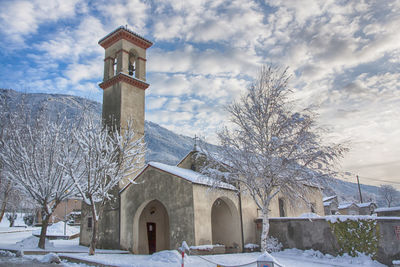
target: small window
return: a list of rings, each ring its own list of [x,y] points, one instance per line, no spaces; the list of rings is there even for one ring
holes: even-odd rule
[[[89,217],[88,220],[87,226],[88,228],[92,228],[92,217]]]
[[[315,203],[311,203],[310,208],[312,213],[315,213]]]
[[[286,216],[285,213],[284,200],[281,198],[279,198],[279,213],[280,217],[284,217]]]

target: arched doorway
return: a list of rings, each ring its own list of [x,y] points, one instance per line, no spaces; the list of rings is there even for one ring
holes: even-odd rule
[[[167,210],[161,202],[157,200],[153,200],[145,204],[137,211],[139,213],[134,217],[137,219],[136,224],[134,221],[134,227],[139,228],[133,233],[137,233],[135,240],[137,243],[137,253],[142,254],[151,254],[158,251],[165,250],[169,250],[169,220]]]
[[[241,235],[240,222],[239,215],[234,203],[229,199],[225,197],[222,197],[215,200],[213,204],[211,212],[212,232],[212,240],[213,244],[218,244],[225,245],[226,252],[236,252],[240,251],[241,243]]]

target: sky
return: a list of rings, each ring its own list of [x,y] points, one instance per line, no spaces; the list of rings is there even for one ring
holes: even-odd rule
[[[232,0],[106,0],[91,1],[75,0],[0,0],[0,88],[11,88],[19,91],[70,94],[102,102],[102,92],[98,85],[102,80],[104,51],[97,41],[122,24],[155,43],[147,51],[147,81],[151,86],[146,91],[146,119],[159,124],[177,133],[190,136],[202,136],[215,143],[215,134],[228,119],[223,107],[241,95],[256,76],[261,66],[270,64],[288,68],[291,75],[290,85],[300,106],[317,105],[320,116],[318,122],[330,131],[326,138],[327,142],[348,142],[350,150],[342,161],[341,169],[349,174],[344,179],[355,182],[358,174],[362,183],[378,185],[388,182],[400,190],[400,0],[375,1],[295,0]]]

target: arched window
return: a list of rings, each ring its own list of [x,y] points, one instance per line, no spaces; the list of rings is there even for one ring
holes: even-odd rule
[[[279,215],[280,217],[284,217],[286,216],[285,212],[285,208],[284,201],[282,198],[279,198],[278,203],[279,201]]]

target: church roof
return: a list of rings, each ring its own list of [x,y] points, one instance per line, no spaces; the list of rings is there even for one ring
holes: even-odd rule
[[[325,197],[323,198],[323,202],[329,201],[337,197],[336,195],[332,195],[334,196]]]
[[[200,184],[210,186],[232,190],[236,190],[237,189],[233,186],[227,183],[221,182],[214,179],[201,174],[201,173],[191,170],[178,167],[157,162],[149,162],[148,165],[161,170],[182,178],[186,180],[196,184]]]
[[[377,205],[373,202],[367,202],[365,203],[357,203],[356,205],[361,208],[366,207],[370,207],[368,206],[375,205],[375,206]]]
[[[338,209],[345,209],[351,207],[351,206],[358,207],[355,203],[351,202],[347,202],[349,203],[343,203],[339,204]]]
[[[121,26],[116,29],[98,41],[99,44],[105,48],[110,46],[112,44],[117,40],[121,38],[125,39],[134,43],[135,43],[145,49],[146,49],[153,45],[153,43],[147,39],[138,34],[124,26]]]

